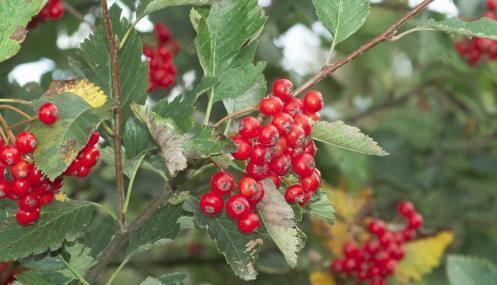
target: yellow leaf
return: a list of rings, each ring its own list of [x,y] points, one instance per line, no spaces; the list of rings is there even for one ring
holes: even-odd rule
[[[410,284],[411,281],[420,281],[423,275],[430,273],[431,271],[441,263],[444,253],[447,248],[454,240],[454,233],[451,231],[443,231],[434,236],[413,241],[404,245],[405,253],[405,257],[398,266],[395,271],[395,277],[399,284]]]
[[[311,285],[336,285],[335,279],[333,275],[329,272],[315,271],[311,273],[310,277],[310,281]]]
[[[333,206],[336,211],[336,221],[334,226],[317,219],[313,219],[314,233],[323,240],[322,243],[334,256],[341,256],[344,243],[350,240],[354,240],[359,243],[365,241],[369,236],[363,227],[360,226],[362,219],[361,214],[371,200],[372,194],[371,190],[367,189],[356,194],[347,193],[344,189],[338,189],[328,185],[323,185],[323,189],[326,190]]]
[[[55,200],[59,201],[60,202],[66,202],[68,201],[68,197],[67,196],[64,192],[60,191],[62,192],[57,192],[55,195]]]
[[[107,97],[101,89],[97,86],[87,80],[76,80],[74,81],[68,81],[65,85],[62,91],[65,92],[70,92],[80,97],[85,100],[88,104],[94,108],[102,107],[107,101]]]

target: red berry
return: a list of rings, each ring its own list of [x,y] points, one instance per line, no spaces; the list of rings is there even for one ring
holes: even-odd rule
[[[417,213],[416,213],[412,215],[414,216],[409,217],[408,222],[408,228],[411,229],[417,229],[421,227],[423,223],[423,219],[421,215]]]
[[[256,205],[263,199],[265,194],[265,190],[261,183],[260,186],[261,187],[258,187],[254,195],[250,196],[252,197],[247,197],[248,200],[252,207]],[[255,207],[251,208],[254,209],[255,209]]]
[[[381,236],[385,234],[386,228],[385,223],[379,220],[374,219],[369,223],[368,228],[369,232],[374,235],[379,236]]]
[[[87,143],[87,146],[93,146],[97,144],[99,142],[100,136],[98,132],[99,131],[94,131],[91,135]]]
[[[238,219],[243,216],[247,214],[251,211],[251,207],[248,200],[243,196],[239,194],[238,195],[234,195],[230,197],[227,201],[226,206],[226,212],[229,217],[233,219]]]
[[[32,153],[35,149],[37,145],[37,141],[35,137],[31,132],[27,131],[22,131],[24,132],[21,132],[17,135],[15,144],[17,149],[23,154],[25,154]]]
[[[348,258],[344,260],[343,266],[344,270],[346,273],[350,273],[355,270],[357,266],[357,262],[354,259]]]
[[[252,147],[250,141],[240,136],[236,136],[238,137],[233,138],[233,142],[236,146],[236,151],[232,153],[232,156],[237,160],[245,160],[249,158],[251,154],[252,150]]]
[[[306,153],[303,154],[297,157],[292,160],[292,164],[294,172],[301,177],[307,177],[311,175],[314,171],[315,167],[315,162],[314,157]]]
[[[364,250],[371,255],[375,255],[379,250],[380,249],[380,245],[378,240],[374,239],[375,240],[369,240],[364,246]]]
[[[248,199],[254,196],[263,189],[263,186],[257,181],[254,178],[245,176],[241,178],[238,184],[238,191],[240,194]]]
[[[293,117],[294,116],[303,112],[303,101],[297,98],[293,98],[286,102],[283,108],[283,112],[287,113]]]
[[[306,200],[305,196],[305,192],[303,188],[300,184],[296,184],[289,186],[286,191],[285,196],[286,201],[291,204],[301,203]]]
[[[402,233],[404,241],[410,241],[414,239],[416,235],[415,230],[411,229],[406,229],[402,231]]]
[[[312,90],[307,92],[304,96],[303,105],[305,110],[312,113],[319,112],[323,107],[323,98],[321,93],[317,91]]]
[[[58,108],[55,104],[51,103],[45,103],[39,108],[38,112],[38,116],[39,120],[45,124],[51,125],[52,124],[56,122],[59,116]]]
[[[23,159],[18,162],[15,165],[11,166],[11,172],[13,177],[18,178],[26,178],[32,170],[32,167],[30,163]]]
[[[224,202],[222,197],[220,194],[212,192],[207,192],[201,196],[199,204],[200,205],[200,209],[204,215],[209,216],[215,216],[221,213],[223,208]]]
[[[310,176],[300,178],[300,183],[303,187],[305,191],[314,193],[319,188],[320,184],[320,175],[317,169],[316,168]]]
[[[60,176],[53,181],[48,183],[48,185],[49,191],[53,191],[53,192],[57,191],[62,188],[62,187],[64,184],[63,178]]]
[[[48,183],[44,183],[40,185],[32,188],[32,192],[37,193],[35,194],[41,195],[45,194],[49,192],[51,192]]]
[[[298,203],[300,206],[304,206],[307,205],[312,198],[312,193],[310,192],[306,192],[304,189],[304,196],[302,201]]]
[[[55,4],[51,5],[50,10],[50,17],[53,19],[57,19],[61,18],[64,13],[64,8],[60,2],[56,2]]]
[[[272,158],[280,157],[286,153],[288,149],[287,140],[285,137],[279,137],[278,141],[277,142],[274,146],[270,148],[270,151]]]
[[[25,226],[33,223],[39,219],[40,212],[38,207],[38,209],[37,209],[33,211],[23,211],[22,209],[18,209],[16,213],[16,219],[19,224],[23,226]]]
[[[265,145],[273,146],[277,141],[279,137],[279,134],[278,129],[274,126],[270,124],[269,124],[262,127],[261,126],[260,132],[258,138],[259,143]]]
[[[30,172],[28,174],[27,178],[31,186],[33,187],[41,185],[42,183],[46,181],[46,179],[42,172],[34,167],[32,167]]]
[[[269,165],[270,169],[276,174],[280,176],[285,176],[283,175],[287,174],[290,169],[291,165],[291,160],[289,156],[290,155],[283,155],[279,157],[277,157],[272,159]]]
[[[342,264],[343,266],[343,261],[339,259],[334,259],[331,265],[331,269],[335,272],[338,273],[342,273],[344,270]]]
[[[293,117],[286,113],[279,113],[272,118],[271,124],[275,126],[278,130],[281,136],[282,135],[286,135],[291,129],[293,125]]]
[[[281,180],[280,176],[279,176],[275,174],[271,174],[269,177],[273,182],[276,188],[279,188],[281,185]]]
[[[415,208],[414,206],[411,202],[407,201],[403,201],[398,204],[398,212],[403,216],[407,218],[412,217],[415,213]]]
[[[35,210],[40,207],[40,201],[37,194],[35,193],[31,193],[27,195],[19,200],[18,204],[19,208],[25,211],[30,212]]]
[[[294,123],[296,126],[300,126],[303,129],[306,136],[310,134],[312,129],[311,121],[309,117],[303,114],[297,114],[293,117]]]
[[[4,180],[0,180],[0,200],[6,197],[10,192],[10,188],[9,184],[5,181]]]
[[[383,235],[379,237],[379,241],[383,248],[386,248],[391,245],[394,241],[393,235],[392,233],[387,231]]]
[[[304,153],[304,149],[301,147],[288,147],[288,151],[287,152],[291,157],[293,159],[303,154]]]
[[[268,116],[273,116],[279,113],[283,110],[283,102],[280,98],[276,97],[268,97],[263,99],[262,99],[260,103],[260,108],[259,108],[261,113]]]
[[[348,241],[350,242],[346,242],[343,247],[343,251],[344,255],[348,258],[353,258],[358,254],[359,250],[356,245],[352,242]]]
[[[211,186],[211,190],[218,193],[222,195],[229,194],[233,189],[235,181],[234,180],[233,176],[229,173],[228,172],[220,171],[215,174],[212,177],[210,182]]]
[[[252,212],[240,217],[240,218],[237,223],[238,228],[241,233],[248,234],[252,233],[257,230],[260,225],[260,219],[259,217],[256,213]]]
[[[19,179],[14,179],[11,184],[10,193],[11,193],[16,197],[19,199],[20,198],[22,198],[27,195],[30,189],[30,185],[28,180],[26,179],[21,179],[23,178]]]
[[[288,146],[293,147],[293,148],[303,146],[305,139],[305,131],[299,126],[293,125],[292,129],[290,131],[286,136]]]
[[[269,176],[269,168],[267,164],[258,165],[251,161],[247,164],[246,169],[247,172],[249,176],[257,180],[261,180]]]
[[[387,250],[390,256],[396,260],[401,260],[404,256],[405,253],[403,248],[401,247],[403,246],[394,245],[396,246],[392,246]]]
[[[310,117],[311,120],[315,121],[319,121],[321,117],[319,113],[317,112],[313,113],[305,112],[306,115]]]
[[[6,165],[11,166],[15,164],[20,161],[21,157],[21,155],[17,148],[13,147],[15,146],[8,145],[1,150],[0,155],[0,162],[1,162]]]
[[[251,162],[258,164],[263,164],[268,163],[271,159],[271,153],[269,148],[265,146],[260,144],[256,144],[253,148],[251,156]]]
[[[497,0],[487,0],[487,6],[489,10],[492,10],[497,11]]]
[[[98,148],[94,147],[87,147],[83,150],[81,158],[81,163],[84,167],[91,168],[96,165],[100,157],[100,152]]]
[[[243,118],[240,123],[239,134],[243,137],[247,139],[249,139],[257,137],[259,132],[260,124],[258,120],[254,117],[250,116]]]
[[[275,96],[286,102],[287,101],[291,99],[292,97],[291,91],[293,87],[293,83],[290,81],[286,79],[278,79],[273,82],[272,91],[274,96]]]
[[[42,205],[48,205],[53,201],[55,194],[55,193],[50,191],[38,196],[39,197],[40,203]]]
[[[77,170],[76,177],[78,177],[83,178],[88,176],[90,174],[91,170],[91,168],[90,167],[82,166],[81,166],[78,171]]]

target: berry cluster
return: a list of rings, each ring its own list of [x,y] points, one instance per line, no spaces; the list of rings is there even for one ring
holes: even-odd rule
[[[356,278],[358,282],[365,282],[369,281],[369,285],[382,285],[386,284],[386,280],[394,271],[399,261],[403,259],[404,255],[404,251],[403,244],[415,238],[416,230],[420,228],[423,222],[422,216],[416,212],[413,203],[406,201],[402,201],[398,206],[398,211],[406,220],[406,226],[400,231],[392,231],[388,229],[383,221],[374,219],[368,224],[368,229],[372,236],[362,247],[358,247],[352,242],[348,242],[344,244],[343,249],[344,258],[334,260],[331,265],[331,269],[335,272]]]
[[[170,30],[162,23],[155,23],[154,30],[157,42],[157,46],[154,48],[144,45],[143,52],[149,61],[149,87],[148,92],[152,92],[158,88],[168,89],[173,83],[177,72],[172,58],[179,52],[179,46],[176,41],[173,40]]]
[[[304,206],[310,201],[314,192],[319,188],[321,176],[319,171],[315,166],[314,156],[316,152],[316,147],[310,136],[312,128],[311,120],[319,120],[319,112],[323,106],[323,101],[321,93],[314,91],[307,92],[302,100],[294,97],[292,93],[293,83],[285,79],[279,79],[274,82],[272,96],[261,99],[259,106],[261,120],[251,116],[244,117],[241,121],[239,132],[232,138],[236,146],[236,151],[232,153],[233,158],[240,161],[246,161],[245,169],[247,174],[238,183],[237,194],[231,195],[226,202],[226,211],[228,216],[238,221],[238,229],[244,233],[250,233],[256,230],[260,224],[260,219],[254,211],[257,205],[263,198],[265,189],[259,181],[267,178],[271,179],[278,189],[281,185],[282,177],[289,174],[291,170],[299,177],[299,183],[291,185],[286,189],[285,198],[288,203]],[[203,213],[209,216],[217,215],[222,211],[224,203],[222,195],[230,194],[235,184],[233,177],[228,172],[220,172],[212,177],[211,186],[211,191],[203,195],[200,201],[200,206]]]
[[[18,202],[18,209],[16,215],[16,219],[20,225],[27,225],[33,223],[39,219],[41,207],[50,204],[53,200],[55,193],[63,186],[63,175],[51,181],[38,169],[32,155],[37,146],[37,140],[33,133],[26,131],[22,131],[17,135],[13,145],[7,144],[6,146],[0,139],[0,199],[6,198]],[[65,176],[87,177],[97,162],[100,156],[99,149],[95,146],[99,139],[99,132],[94,132],[90,137],[88,143],[79,153],[77,157],[65,172]],[[58,116],[56,104],[46,103],[39,108],[39,119],[43,122],[49,124],[53,124],[56,120]]]
[[[469,65],[475,65],[481,61],[497,60],[497,41],[491,40],[491,39],[475,37],[476,38],[467,38],[463,40],[456,43],[455,47],[458,52],[465,60]],[[488,18],[492,19],[497,21],[497,0],[487,0],[487,9],[482,16]]]
[[[28,25],[29,28],[33,28],[37,26],[39,24],[47,20],[57,20],[61,18],[63,16],[64,12],[64,8],[62,4],[62,0],[49,0],[48,2],[40,12],[39,14],[34,17],[33,18]]]

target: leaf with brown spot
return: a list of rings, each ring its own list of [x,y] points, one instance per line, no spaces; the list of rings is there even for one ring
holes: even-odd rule
[[[47,0],[33,0],[29,1],[23,0],[0,0],[0,62],[4,61],[15,55],[20,50],[20,46],[26,36],[27,32],[26,27],[31,18],[40,12],[47,2]]]

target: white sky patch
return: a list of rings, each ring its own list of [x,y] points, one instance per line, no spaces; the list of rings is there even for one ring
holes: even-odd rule
[[[308,74],[317,72],[320,68],[322,64],[326,59],[328,51],[321,46],[321,40],[318,34],[314,32],[304,25],[302,24],[296,24],[290,28],[287,32],[274,40],[275,45],[283,49],[283,56],[282,65],[287,70],[292,71],[301,76]]]
[[[42,59],[32,62],[21,64],[17,66],[8,74],[8,79],[10,83],[16,81],[19,85],[23,86],[27,83],[31,82],[35,82],[39,83],[43,74],[50,71],[54,70],[55,66],[54,61],[46,58],[42,58]]]
[[[272,2],[272,0],[258,0],[258,5],[264,8],[267,7],[271,6]]]
[[[138,22],[138,23],[135,27],[136,30],[142,33],[152,32],[154,28],[154,23],[150,21],[149,17],[147,16],[146,16]]]

